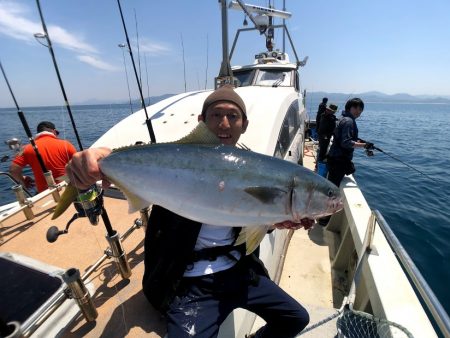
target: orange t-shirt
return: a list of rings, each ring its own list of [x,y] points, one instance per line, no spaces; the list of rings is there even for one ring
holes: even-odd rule
[[[75,147],[70,142],[59,139],[54,135],[50,133],[45,132],[37,135],[35,142],[47,169],[52,171],[52,174],[56,182],[59,182],[58,178],[65,175],[65,166],[76,151]],[[13,163],[21,167],[25,167],[26,165],[30,165],[34,174],[36,185],[38,192],[45,190],[48,187],[43,173],[35,152],[30,143],[24,147],[22,154],[18,155],[13,161]]]

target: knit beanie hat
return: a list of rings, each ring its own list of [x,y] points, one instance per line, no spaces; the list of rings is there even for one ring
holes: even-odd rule
[[[204,102],[201,115],[204,117],[209,106],[220,101],[224,101],[233,103],[237,105],[243,114],[246,119],[246,109],[245,104],[241,97],[235,92],[232,85],[227,84],[219,88],[213,92],[208,96]]]

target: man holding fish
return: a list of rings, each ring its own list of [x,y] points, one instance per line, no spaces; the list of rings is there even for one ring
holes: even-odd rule
[[[270,279],[263,264],[253,252],[270,228],[290,229],[311,228],[314,219],[333,213],[341,208],[339,193],[335,186],[304,168],[288,162],[234,147],[249,124],[244,102],[231,86],[223,86],[206,97],[199,119],[199,126],[190,134],[176,143],[133,147],[113,152],[106,148],[90,149],[76,154],[66,168],[72,184],[83,190],[101,179],[112,182],[122,190],[129,201],[131,211],[153,204],[145,239],[145,271],[143,281],[143,292],[154,307],[166,314],[168,337],[216,337],[221,324],[235,308],[244,308],[257,314],[268,323],[250,337],[294,337],[309,323],[309,315],[304,308]],[[127,167],[140,167],[146,172],[144,177],[131,179]],[[143,187],[143,181],[149,181],[148,190]]]

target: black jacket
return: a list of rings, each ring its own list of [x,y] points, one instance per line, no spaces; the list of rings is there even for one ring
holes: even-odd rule
[[[326,103],[322,103],[324,102],[320,103],[318,107],[318,111],[316,117],[316,130],[318,131],[320,127],[321,118],[324,113],[326,109]]]
[[[324,113],[326,114],[322,114],[320,124],[318,131],[319,136],[326,136],[329,140],[334,131],[336,126],[336,122],[337,118],[334,114]]]
[[[151,304],[157,309],[161,311],[166,311],[170,303],[173,299],[179,287],[185,271],[188,264],[192,262],[193,253],[195,246],[202,224],[185,218],[154,204],[149,220],[144,243],[145,257],[144,262],[145,268],[143,280],[143,290],[145,295]],[[262,274],[268,276],[263,264],[254,254],[244,257],[249,262],[249,266],[258,274]]]

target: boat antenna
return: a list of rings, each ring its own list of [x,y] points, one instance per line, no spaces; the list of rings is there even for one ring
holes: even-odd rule
[[[33,149],[36,154],[39,164],[43,172],[44,173],[48,173],[49,171],[46,167],[43,161],[42,157],[34,140],[28,124],[23,112],[20,108],[18,104],[16,99],[9,82],[1,62],[0,60],[0,67],[8,88],[15,104],[20,120],[27,135],[29,139],[31,145]]]
[[[133,109],[132,105],[130,89],[128,75],[128,71],[127,71],[125,55],[124,48],[126,48],[128,47],[124,44],[118,44],[118,47],[122,49],[123,59],[124,66],[126,77],[127,86],[129,98],[129,102],[131,114],[133,113]]]
[[[138,86],[139,91],[140,95],[142,108],[143,108],[145,113],[146,119],[146,124],[149,132],[151,143],[156,143],[156,140],[154,132],[151,121],[149,118],[143,96],[142,89],[137,72],[137,71],[129,39],[123,14],[120,2],[120,0],[117,0],[118,5],[122,22],[123,26],[129,53],[132,63],[134,72]]]
[[[83,148],[77,129],[72,113],[68,100],[62,80],[56,60],[52,45],[47,29],[42,12],[39,0],[36,0],[37,5],[42,25],[43,31],[44,29],[44,34],[40,33],[33,34],[38,42],[48,48],[52,58],[53,63],[57,76],[59,83],[64,99],[65,106],[68,112],[72,125],[78,144],[79,150],[83,150]],[[46,40],[47,44],[42,43],[39,39],[43,39],[44,37]]]
[[[221,8],[222,30],[222,59],[221,66],[218,77],[216,77],[215,82],[215,89],[216,89],[226,84],[233,84],[233,75],[230,63],[229,55],[228,50],[228,29],[227,6],[227,0],[219,0],[221,3]]]
[[[209,38],[207,33],[206,40],[206,62],[205,79],[205,85],[204,89],[206,90],[208,79],[208,75],[209,57]]]

